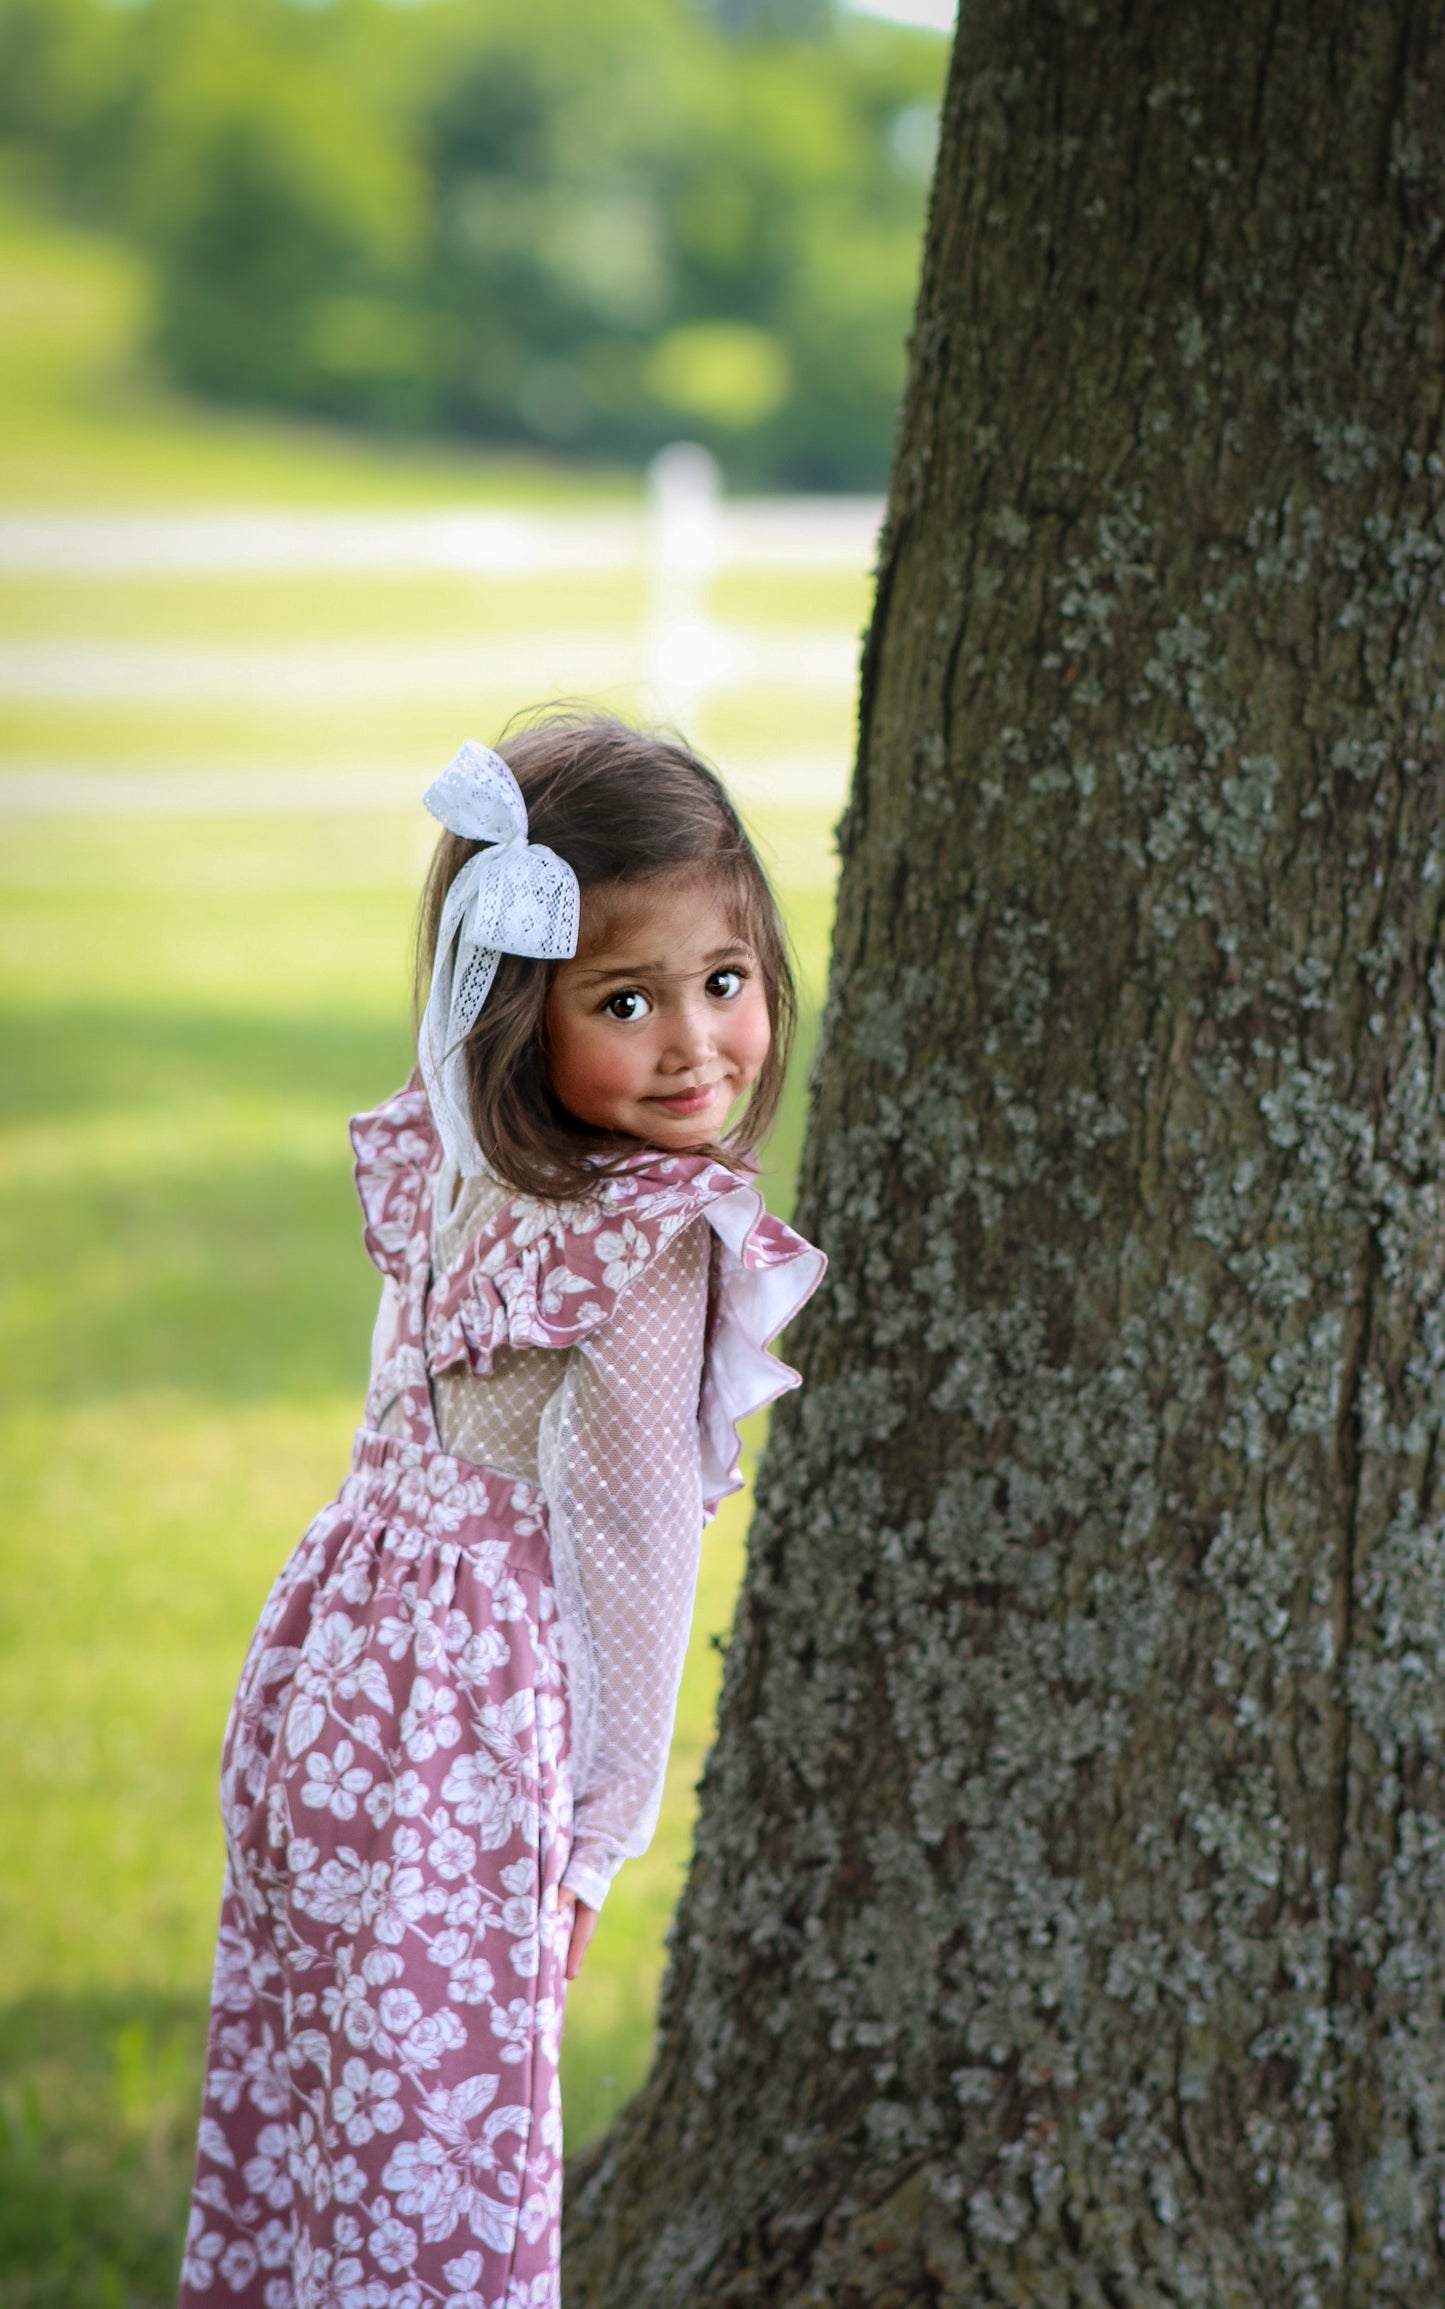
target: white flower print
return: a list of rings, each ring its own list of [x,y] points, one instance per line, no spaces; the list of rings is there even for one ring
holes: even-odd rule
[[[530,2003],[520,1998],[513,1998],[505,2009],[494,2006],[490,2016],[491,2031],[499,2040],[499,2057],[504,2063],[518,2064],[526,2059],[530,2051],[533,2032],[533,2011]]]
[[[223,1925],[219,1934],[212,1989],[212,2001],[215,2008],[238,2012],[250,2010],[256,2000],[251,1974],[252,1959],[250,1942],[232,1927]]]
[[[314,2122],[308,2111],[303,2113],[297,2138],[290,2146],[289,2167],[293,2183],[302,2196],[312,2201],[318,2213],[325,2211],[332,2194],[332,2175],[315,2134]]]
[[[366,1797],[366,1808],[378,1830],[384,1827],[394,1813],[401,1818],[413,1817],[424,1810],[429,1799],[425,1783],[416,1771],[408,1767],[400,1772],[391,1786],[380,1784]]]
[[[538,1931],[538,1904],[533,1894],[511,1896],[503,1905],[501,1915],[504,1930],[516,1938],[530,1937]]]
[[[401,1718],[401,1736],[408,1756],[414,1764],[423,1763],[433,1756],[439,1747],[448,1748],[456,1745],[462,1733],[456,1714],[456,1694],[446,1685],[435,1686],[427,1675],[418,1675],[413,1682],[409,1703]]]
[[[313,2065],[323,2077],[329,2078],[331,2054],[330,2040],[323,2030],[303,2028],[294,2030],[287,2048],[287,2057],[294,2073]],[[314,2005],[314,1999],[307,1999],[306,2003]],[[297,1998],[298,2007],[302,2000]]]
[[[382,1617],[377,1630],[377,1638],[380,1645],[394,1661],[401,1661],[414,1640],[415,1624],[415,1610],[418,1592],[417,1581],[411,1580],[401,1586],[396,1597],[396,1610]]]
[[[380,2000],[380,2015],[383,2026],[394,2036],[402,2036],[422,2017],[423,2008],[420,2001],[413,1991],[402,1986],[385,1990]]]
[[[317,1750],[307,1758],[308,1777],[301,1790],[301,1802],[311,1808],[328,1811],[336,1818],[345,1820],[355,1817],[358,1796],[371,1786],[373,1776],[369,1768],[354,1763],[354,1750],[350,1740],[342,1739],[336,1743],[334,1757]]]
[[[395,1783],[395,1808],[399,1817],[410,1818],[423,1811],[429,1798],[426,1785],[417,1772],[405,1767],[397,1776]]]
[[[370,2252],[382,2269],[393,2275],[413,2265],[419,2248],[415,2230],[393,2216],[385,2219],[372,2231],[369,2242]]]
[[[370,1601],[373,1590],[371,1567],[363,1557],[348,1565],[340,1582],[338,1591],[343,1601],[355,1608],[360,1608]]]
[[[432,1963],[445,1968],[451,1968],[463,1960],[471,1944],[471,1932],[460,1928],[448,1926],[433,1936],[428,1954]]]
[[[500,1542],[482,1543],[473,1551],[479,1579],[489,1593],[494,1616],[505,1623],[525,1618],[529,1608],[526,1593],[509,1566],[505,1549]],[[512,1656],[509,1645],[505,1656]]]
[[[483,2263],[481,2254],[473,2250],[444,2265],[444,2276],[453,2290],[445,2305],[445,2309],[487,2309],[483,2297],[477,2289],[483,2276]]]
[[[267,1838],[273,1849],[286,1845],[289,1821],[286,1791],[280,1787],[271,1787],[267,1797]]]
[[[465,1614],[456,1608],[418,1610],[415,1640],[415,1652],[418,1668],[433,1667],[443,1662],[447,1656],[460,1653],[471,1635],[470,1624]]]
[[[488,1590],[492,1590],[506,1569],[507,1549],[504,1540],[484,1539],[474,1543],[468,1551],[471,1566],[479,1583]]]
[[[562,1314],[566,1297],[575,1296],[593,1287],[590,1279],[563,1266],[553,1266],[544,1278],[540,1299],[543,1314],[554,1319]],[[599,1248],[605,1238],[599,1237]]]
[[[238,2292],[249,2284],[257,2269],[257,2256],[253,2245],[245,2239],[234,2239],[220,2261],[220,2273],[232,2290]]]
[[[234,2111],[244,2099],[264,2116],[280,2116],[289,2107],[290,2085],[283,2054],[268,2023],[258,2044],[250,2044],[244,2026],[222,2032],[208,2083],[208,2094],[228,2113]]]
[[[603,1284],[610,1291],[620,1291],[641,1273],[651,1255],[652,1247],[644,1232],[630,1218],[623,1220],[621,1228],[598,1233],[595,1252],[603,1262]]]
[[[378,2027],[377,2015],[368,2000],[365,1979],[352,1975],[323,1991],[322,2009],[333,2030],[344,2034],[350,2044],[360,2050],[368,2049],[374,2042]]]
[[[493,1607],[498,1618],[506,1623],[526,1618],[528,1608],[526,1592],[518,1581],[508,1573],[504,1573],[498,1580],[493,1591]]]
[[[542,2235],[548,2224],[550,2211],[546,2197],[542,2192],[535,2192],[526,2199],[519,2212],[519,2225],[526,2237],[533,2242]]]
[[[288,2162],[288,2145],[285,2129],[279,2124],[268,2124],[258,2135],[255,2155],[246,2162],[243,2175],[247,2189],[278,2211],[292,2204],[293,2191]]]
[[[261,2267],[268,2269],[280,2268],[290,2259],[291,2233],[289,2226],[278,2219],[273,2218],[264,2225],[255,2240],[257,2253]]]
[[[303,2237],[297,2253],[297,2309],[386,2309],[387,2293],[379,2285],[374,2289],[366,2280],[359,2257],[314,2248]]]
[[[495,1978],[492,1968],[485,1958],[476,1955],[453,1965],[447,1993],[456,2002],[466,2004],[481,2004],[490,1998],[494,1986]]]
[[[433,2138],[404,2141],[396,2148],[382,2174],[383,2186],[392,2192],[400,2213],[423,2219],[423,2235],[429,2243],[443,2241],[455,2233],[461,2214],[462,2180],[456,2169],[448,2162],[441,2144]]]
[[[198,2207],[193,2207],[190,2217],[182,2270],[182,2281],[198,2290],[208,2290],[212,2285],[215,2268],[225,2249],[225,2239],[219,2232],[207,2231],[204,2216]]]
[[[319,1869],[297,1880],[294,1890],[298,1907],[319,1921],[334,1924],[353,1935],[369,1924],[379,1941],[395,1945],[401,1941],[408,1926],[425,1914],[425,1893],[420,1870],[389,1861],[364,1862],[353,1849],[344,1846]]]
[[[544,1948],[565,1954],[570,1941],[572,1922],[571,1910],[562,1910],[558,1886],[550,1883],[544,1891],[537,1918],[539,1935]]]
[[[545,1519],[545,1497],[533,1484],[522,1481],[514,1485],[509,1502],[514,1520],[514,1527],[519,1534],[525,1536],[542,1531]],[[544,1588],[541,1592],[544,1598],[551,1592]],[[544,1602],[542,1615],[546,1617],[546,1607]]]
[[[534,1747],[522,1736],[531,1732],[535,1721],[535,1694],[529,1686],[514,1693],[500,1706],[492,1702],[485,1703],[479,1713],[478,1720],[483,1739],[507,1771],[519,1779],[534,1780],[538,1777],[538,1761]]]
[[[427,1858],[430,1865],[444,1881],[455,1881],[469,1875],[476,1861],[476,1846],[473,1840],[454,1827],[447,1826],[435,1836],[428,1849]]]
[[[466,2043],[466,2032],[455,2014],[445,2008],[420,2020],[408,2032],[401,2046],[402,2057],[414,2070],[424,2070],[437,2066],[447,2052],[458,2049]]]
[[[297,1757],[314,1744],[330,1705],[353,1700],[361,1693],[379,1707],[390,1709],[390,1693],[379,1663],[367,1656],[368,1631],[364,1625],[356,1627],[346,1613],[329,1612],[312,1631],[298,1664],[294,1693],[286,1717],[285,1740],[290,1755]]]
[[[493,2309],[559,2309],[560,2297],[558,2274],[554,2272],[545,2272],[532,2279],[514,2278],[509,2280],[506,2294],[502,2302],[493,2305]]]
[[[408,1926],[419,1920],[427,1909],[423,1877],[420,1869],[397,1866],[385,1872],[385,1880],[380,1889],[375,1913],[374,1932],[380,1941],[394,1945],[401,1942]]]
[[[383,1830],[391,1818],[395,1807],[395,1791],[393,1785],[385,1782],[376,1782],[364,1797],[365,1810],[374,1828],[378,1831]]]
[[[521,1250],[551,1234],[560,1245],[565,1244],[566,1234],[573,1217],[573,1211],[552,1200],[538,1198],[519,1207],[511,1233],[511,1243]],[[496,1272],[508,1256],[508,1245],[501,1241],[495,1250],[503,1255],[495,1259],[488,1271]]]
[[[394,2073],[381,2067],[370,2071],[362,2060],[355,2059],[345,2062],[341,2082],[332,2089],[332,2113],[352,2147],[364,2146],[377,2131],[389,2133],[399,2128],[404,2116],[398,2101],[399,2080]]]
[[[444,1912],[447,1926],[473,1932],[482,1918],[483,1902],[480,1887],[474,1882],[462,1886],[448,1897]]]
[[[459,1758],[449,1770],[442,1792],[460,1822],[475,1827],[482,1851],[497,1850],[508,1841],[520,1800],[513,1785],[501,1775],[493,1758],[478,1753]]]
[[[483,1682],[493,1670],[506,1665],[511,1656],[511,1647],[498,1629],[489,1627],[472,1636],[457,1655],[454,1671],[459,1680],[469,1685]]]
[[[325,1861],[319,1869],[306,1871],[296,1880],[295,1897],[302,1910],[323,1923],[336,1925],[354,1937],[374,1913],[377,1894],[373,1887],[384,1880],[389,1871],[385,1861],[368,1864],[350,1847],[341,1847],[336,1856]]]
[[[554,2068],[560,2057],[560,2039],[564,2016],[564,2007],[560,1999],[544,1994],[537,1999],[534,2008],[534,2029],[545,2059]]]
[[[354,2156],[347,2154],[339,2158],[332,2169],[332,2186],[335,2197],[341,2203],[355,2203],[360,2199],[366,2188],[366,2176]]]

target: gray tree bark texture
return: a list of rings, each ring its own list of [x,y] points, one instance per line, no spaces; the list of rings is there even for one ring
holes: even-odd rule
[[[964,0],[873,622],[800,1221],[831,1253],[831,1280],[794,1338],[806,1387],[775,1419],[650,2084],[576,2178],[565,2265],[569,2309],[1026,2304],[1048,2309],[1359,2309],[1445,2301],[1445,957],[1445,464],[1445,7],[1398,0]]]

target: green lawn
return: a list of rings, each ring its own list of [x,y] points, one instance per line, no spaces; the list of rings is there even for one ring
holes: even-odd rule
[[[169,2299],[188,2167],[220,1857],[213,1782],[225,1711],[255,1613],[277,1566],[346,1467],[377,1282],[360,1249],[344,1121],[391,1089],[408,1068],[406,959],[428,821],[414,808],[352,815],[0,817],[0,1754],[0,2309],[126,2309]],[[11,216],[0,224],[0,509],[96,505],[574,503],[636,492],[636,481],[429,451],[409,453],[173,406],[148,383],[136,345],[145,285],[115,249]],[[303,645],[457,638],[536,623],[610,629],[642,611],[624,584],[485,587],[459,581],[313,578],[0,583],[0,643]],[[118,779],[145,769],[394,767],[423,783],[466,733],[485,736],[526,697],[406,699],[387,705],[214,694],[189,703],[0,697],[0,773],[78,767]],[[712,1528],[662,1825],[651,1853],[618,1882],[569,2016],[564,2089],[573,2144],[604,2124],[645,2070],[665,1930],[687,1854],[693,1787],[707,1739],[747,1519],[737,1500]],[[828,812],[758,805],[756,814],[816,1001],[832,904]],[[847,749],[847,702],[782,693],[715,700],[700,734],[722,757]],[[865,581],[769,579],[755,594],[732,572],[728,616],[857,626]],[[770,1154],[770,1197],[786,1208],[801,1126],[801,1070]]]

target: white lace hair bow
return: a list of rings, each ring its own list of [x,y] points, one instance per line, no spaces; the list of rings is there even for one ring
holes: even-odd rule
[[[486,1167],[471,1124],[463,1045],[491,989],[502,952],[542,959],[566,959],[576,953],[581,895],[574,870],[551,849],[528,841],[526,804],[510,768],[493,750],[469,740],[423,797],[426,809],[454,834],[493,845],[467,860],[448,890],[440,920],[429,997],[419,1036],[419,1063],[435,1123],[448,1158],[462,1176],[474,1176]]]

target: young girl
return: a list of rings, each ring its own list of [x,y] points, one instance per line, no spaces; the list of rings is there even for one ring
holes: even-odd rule
[[[507,758],[469,744],[425,798],[444,825],[424,903],[425,1006],[418,1077],[352,1129],[367,1251],[385,1276],[367,1408],[349,1476],[280,1576],[252,1643],[224,1744],[222,1794],[228,1853],[198,2164],[180,2298],[288,2309],[531,2309],[557,2303],[562,2144],[557,2069],[564,1998],[618,1865],[645,1850],[655,1825],[688,1630],[702,1520],[739,1482],[738,1421],[796,1380],[763,1350],[818,1284],[822,1256],[761,1208],[749,1154],[777,1105],[793,1006],[783,936],[766,878],[718,780],[682,746],[602,719],[550,719],[507,742]]]

